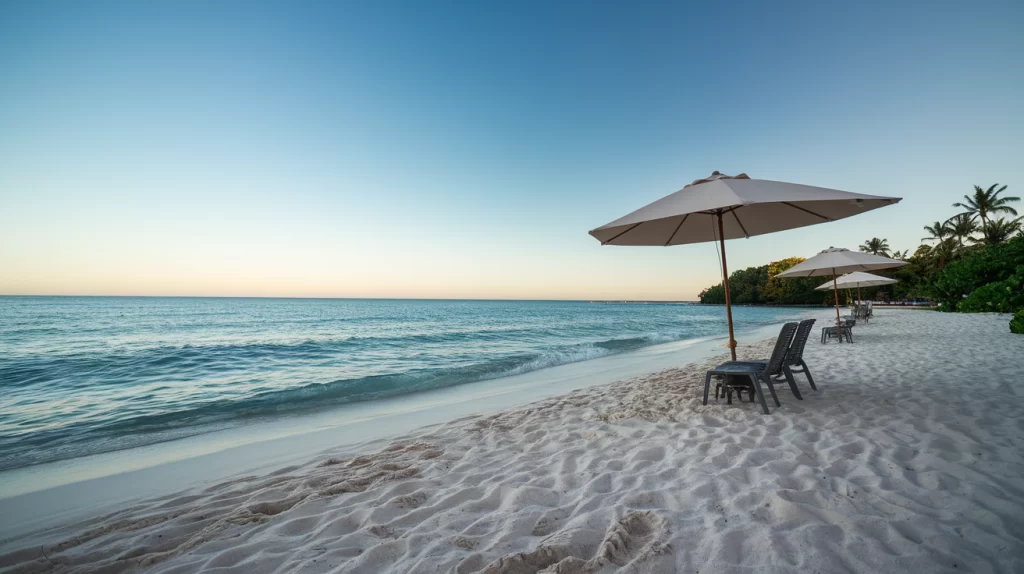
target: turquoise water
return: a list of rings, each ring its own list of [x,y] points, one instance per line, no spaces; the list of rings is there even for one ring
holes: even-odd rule
[[[486,380],[627,351],[665,342],[725,335],[725,308],[670,304],[595,304],[580,302],[176,298],[0,297],[0,470],[130,448],[333,406]],[[792,309],[736,308],[733,313],[738,331],[781,321]]]

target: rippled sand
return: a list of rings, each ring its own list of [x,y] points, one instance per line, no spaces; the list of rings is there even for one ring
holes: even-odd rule
[[[4,572],[68,571],[407,572],[579,573],[592,572],[1024,572],[1024,337],[1009,334],[1006,316],[945,314],[906,310],[879,310],[877,319],[855,330],[856,344],[820,344],[813,335],[806,354],[819,390],[815,392],[797,375],[805,400],[798,402],[785,385],[778,386],[782,406],[766,416],[751,402],[701,404],[704,371],[716,360],[580,391],[493,416],[473,417],[422,430],[376,452],[341,451],[265,476],[241,477],[209,488],[181,493],[35,537],[63,542],[40,544],[29,538],[5,543],[16,550],[0,556]],[[768,355],[772,340],[740,350],[747,357]]]

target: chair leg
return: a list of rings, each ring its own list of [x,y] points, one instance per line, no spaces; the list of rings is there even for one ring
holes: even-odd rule
[[[781,405],[778,398],[772,382],[770,376],[766,375],[763,378],[767,385],[775,403],[777,407],[780,407]]]
[[[710,384],[712,375],[710,371],[706,375],[705,382],[703,400],[703,405],[708,405],[708,397],[710,389]]]
[[[770,414],[763,392],[761,388],[760,383],[756,375],[751,374],[749,377],[750,378],[758,399],[762,407],[765,414]]]
[[[801,359],[799,364],[803,368],[803,372],[808,380],[810,385],[813,390],[817,391],[816,387],[811,374],[808,367],[805,362]]]
[[[789,366],[784,365],[782,369],[791,390],[795,396],[799,400],[803,400],[800,392],[795,382],[794,376]]]

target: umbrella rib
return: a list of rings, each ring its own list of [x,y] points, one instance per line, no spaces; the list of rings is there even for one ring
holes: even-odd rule
[[[812,211],[789,202],[779,202],[783,204],[805,212],[823,219],[826,221],[834,221],[830,218],[822,215]]]
[[[670,236],[669,240],[665,244],[665,246],[669,246],[681,227],[688,217],[690,213],[686,213],[675,230]]]
[[[739,225],[744,234],[745,237],[748,238],[751,236],[749,234],[738,217],[736,209],[734,208],[731,212],[734,217]]]
[[[608,244],[617,239],[626,233],[632,230],[644,222],[638,222],[610,239],[606,241],[602,242],[602,246]]]

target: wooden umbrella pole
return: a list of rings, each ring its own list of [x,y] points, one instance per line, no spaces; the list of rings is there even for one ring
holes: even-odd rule
[[[862,306],[863,304],[863,302],[861,296],[861,289],[859,283],[858,284],[858,306]]]
[[[730,289],[729,286],[725,244],[724,243],[724,232],[721,212],[717,213],[718,223],[719,239],[721,247],[721,252],[723,276],[728,325],[729,339],[728,345],[730,350],[731,359],[736,362],[736,342],[734,338],[733,321],[731,311]]]
[[[841,330],[841,321],[840,317],[839,304],[838,291],[835,272],[833,267],[833,281],[835,297],[835,305],[837,321],[837,330]],[[840,336],[840,342],[842,339]]]

